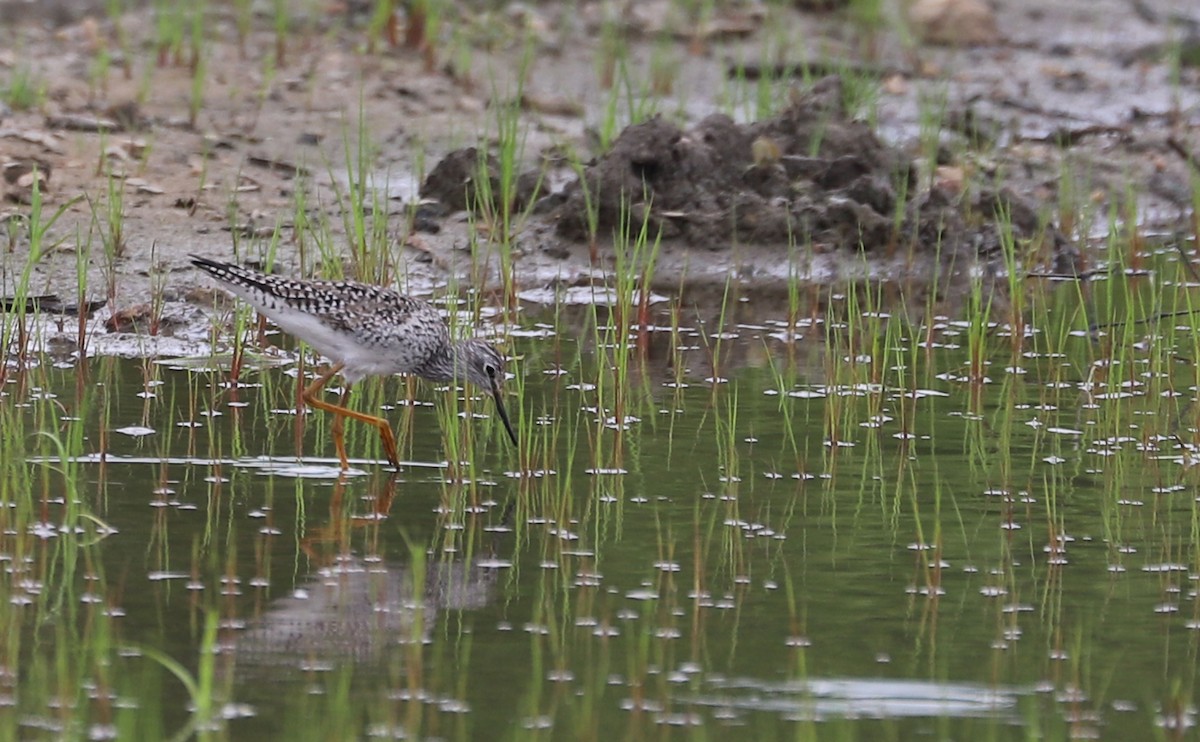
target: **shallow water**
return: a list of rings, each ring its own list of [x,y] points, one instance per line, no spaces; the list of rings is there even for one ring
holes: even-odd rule
[[[970,383],[969,323],[939,322],[932,342],[875,316],[857,340],[831,322],[769,320],[746,308],[724,326],[663,315],[657,331],[632,339],[626,376],[611,370],[622,341],[600,322],[570,331],[526,322],[512,340],[523,454],[508,446],[485,398],[471,400],[472,419],[453,425],[462,397],[397,378],[364,386],[354,405],[383,409],[401,431],[407,463],[394,477],[380,461],[372,430],[349,425],[353,470],[340,478],[324,415],[295,416],[294,364],[250,366],[233,392],[224,362],[179,364],[105,358],[9,372],[3,400],[28,427],[4,441],[25,450],[4,468],[10,502],[27,474],[33,504],[8,507],[5,626],[20,626],[22,639],[6,654],[8,703],[0,705],[0,722],[20,736],[41,728],[94,736],[172,736],[200,717],[194,695],[216,708],[201,727],[227,738],[629,738],[747,734],[756,738],[1023,739],[1033,734],[1127,739],[1184,734],[1193,722],[1198,604],[1195,486],[1168,418],[1186,416],[1193,366],[1154,368],[1136,355],[1097,367],[1089,337],[1033,335],[1016,365],[1002,327],[990,330],[988,383]],[[193,694],[168,668],[173,662],[204,689]],[[35,432],[56,425],[63,451]],[[85,688],[64,712],[75,677]],[[207,651],[204,636],[209,616],[217,629]]]

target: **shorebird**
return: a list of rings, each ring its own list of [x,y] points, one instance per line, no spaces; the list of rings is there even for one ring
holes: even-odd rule
[[[514,446],[518,441],[503,403],[504,359],[495,348],[482,339],[452,340],[445,320],[433,305],[390,288],[349,281],[298,280],[271,275],[234,264],[192,255],[192,262],[281,328],[311,346],[333,363],[301,393],[306,405],[335,414],[332,433],[342,469],[350,468],[343,437],[344,418],[351,418],[377,427],[389,463],[399,467],[395,438],[388,422],[381,417],[354,411],[345,407],[352,384],[370,375],[412,374],[436,382],[466,380],[492,394],[500,418]],[[317,395],[331,378],[340,373],[345,382],[339,405],[319,399]]]

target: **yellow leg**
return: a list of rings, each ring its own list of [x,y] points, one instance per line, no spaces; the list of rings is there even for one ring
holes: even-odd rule
[[[343,470],[348,469],[348,458],[344,441],[344,426],[345,416],[335,413],[331,429],[335,447],[338,456]],[[339,407],[346,409],[350,390],[350,385],[346,383],[340,400]]]
[[[332,366],[308,386],[301,395],[307,405],[336,415],[332,430],[336,450],[343,470],[350,467],[344,444],[344,418],[351,418],[374,426],[379,432],[386,457],[391,465],[398,468],[399,462],[395,439],[389,424],[385,419],[348,409],[345,405],[351,388],[348,383],[343,391],[340,405],[330,403],[320,399],[317,395],[329,380],[343,369],[343,364],[339,363]]]

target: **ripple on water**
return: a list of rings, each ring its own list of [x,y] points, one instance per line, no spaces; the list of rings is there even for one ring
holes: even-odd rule
[[[714,709],[772,712],[791,720],[826,720],[836,718],[895,719],[917,717],[944,718],[1001,718],[1015,722],[1019,722],[1018,701],[1031,690],[1010,686],[938,682],[895,679],[825,679],[776,683],[748,678],[727,679],[709,678],[705,683],[712,693],[679,698],[681,702]]]

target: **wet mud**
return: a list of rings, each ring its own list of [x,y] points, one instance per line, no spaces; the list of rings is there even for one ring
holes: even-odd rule
[[[1185,239],[1192,227],[1200,143],[1200,67],[1193,60],[1195,5],[1173,1],[1154,8],[1112,0],[997,3],[994,42],[958,47],[906,42],[897,19],[866,28],[822,2],[781,10],[778,17],[722,7],[702,35],[671,33],[671,6],[647,2],[623,20],[630,80],[655,80],[653,55],[665,50],[672,64],[659,114],[613,130],[610,146],[600,146],[596,132],[610,100],[628,97],[601,68],[603,6],[585,2],[573,13],[551,2],[486,13],[469,5],[449,7],[444,28],[461,30],[470,54],[456,57],[449,42],[427,54],[368,37],[361,17],[324,8],[296,14],[283,46],[265,16],[256,16],[243,39],[225,5],[215,6],[204,50],[204,85],[198,86],[186,46],[176,54],[159,53],[155,8],[128,2],[120,19],[109,19],[103,3],[0,1],[0,80],[26,75],[45,95],[32,109],[0,105],[0,224],[4,225],[0,297],[19,307],[17,283],[42,306],[95,307],[113,333],[203,326],[210,285],[188,267],[188,253],[259,261],[270,253],[275,271],[290,275],[337,275],[324,256],[337,255],[344,273],[429,295],[452,285],[493,292],[511,278],[521,296],[612,282],[615,250],[640,230],[662,240],[652,288],[675,293],[736,281],[742,288],[776,291],[795,280],[830,287],[857,280],[892,281],[931,270],[962,286],[973,269],[1002,274],[1001,246],[1010,240],[1029,273],[1070,276],[1101,261],[1113,222],[1149,235]],[[503,110],[514,110],[521,135],[514,183],[505,183],[495,128]],[[761,76],[774,75],[775,115],[755,120],[736,97]],[[49,217],[42,253],[26,273],[34,185]],[[869,118],[846,105],[850,74],[874,96]],[[362,227],[379,236],[380,266],[364,273]],[[770,56],[771,39],[805,39]],[[516,216],[507,228],[492,219],[504,207]],[[500,276],[500,251],[511,257],[512,276]],[[582,168],[569,167],[567,153],[578,153]]]
[[[741,243],[772,247],[783,261],[796,251],[893,256],[897,253],[937,255],[948,261],[998,258],[1004,238],[1019,242],[1024,264],[1067,275],[1075,273],[1077,252],[1054,226],[1039,218],[1036,209],[998,178],[967,190],[961,181],[937,180],[921,185],[913,159],[898,147],[885,145],[868,125],[847,116],[841,79],[831,75],[801,94],[778,116],[742,126],[724,114],[713,114],[686,130],[660,117],[627,127],[603,156],[588,164],[582,175],[542,200],[549,205],[541,210],[563,240],[630,244],[641,233],[686,249],[722,251]],[[422,189],[422,196],[439,199],[448,209],[467,209],[481,200],[480,192],[500,193],[495,161],[484,163],[475,147],[452,153],[436,167]],[[474,178],[487,171],[494,182],[482,190]],[[524,183],[539,181],[535,171],[522,177]],[[520,211],[522,199],[510,206]]]

